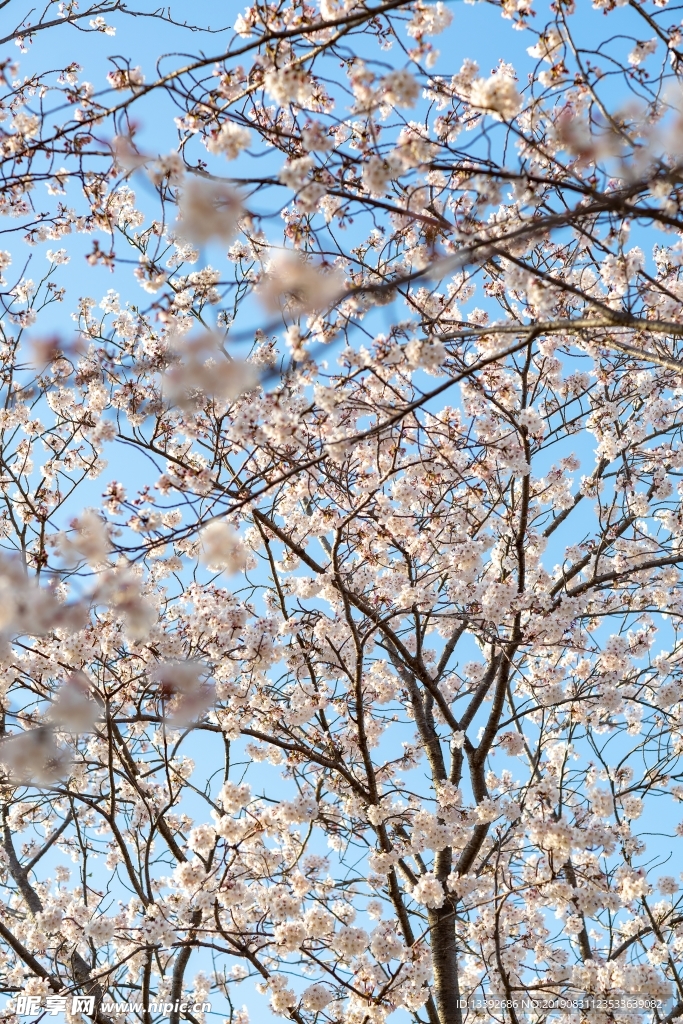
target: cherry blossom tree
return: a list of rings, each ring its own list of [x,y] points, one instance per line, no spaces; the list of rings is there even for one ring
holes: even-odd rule
[[[683,589],[683,308],[683,31],[666,0],[527,1],[289,0],[253,4],[225,28],[143,5],[50,3],[41,11],[5,0],[0,138],[1,328],[0,795],[0,987],[10,1000],[2,1020],[15,1021],[19,997],[94,996],[84,1011],[67,1009],[68,1021],[159,1020],[205,1022],[204,1000],[230,1024],[246,1024],[256,1005],[300,1024],[374,1024],[547,1021],[560,999],[592,998],[591,1021],[632,1021],[634,1007],[665,1024],[683,1015],[683,906],[676,801],[683,801]],[[143,22],[174,46],[146,67],[120,55],[83,72],[86,44],[102,38],[123,54]],[[510,41],[492,71],[451,55],[476,23]],[[55,69],[50,40],[70,39],[75,60]]]

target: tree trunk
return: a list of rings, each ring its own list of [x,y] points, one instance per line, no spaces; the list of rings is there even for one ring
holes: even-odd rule
[[[452,902],[448,900],[443,907],[429,912],[434,982],[434,992],[440,1024],[462,1024],[462,1010],[460,1004],[460,996],[454,910]]]
[[[455,929],[455,911],[456,897],[450,896],[441,908],[429,911],[428,915],[431,943],[434,980],[434,992],[440,1024],[462,1024],[462,1011],[460,1004],[457,949]],[[434,872],[444,886],[452,867],[452,851],[449,846],[435,854]]]

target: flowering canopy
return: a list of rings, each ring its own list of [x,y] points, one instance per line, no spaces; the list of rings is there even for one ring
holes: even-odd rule
[[[674,872],[683,833],[672,808],[683,796],[682,484],[683,36],[664,0],[597,0],[579,14],[571,1],[492,0],[476,7],[408,0],[279,0],[246,8],[231,28],[209,35],[162,10],[126,9],[116,1],[82,9],[65,2],[9,33],[27,65],[2,62],[0,162],[2,357],[0,564],[1,824],[0,988],[8,994],[92,993],[97,1024],[109,1024],[108,1000],[141,1001],[128,1016],[152,1024],[151,1002],[210,999],[233,1024],[246,1024],[254,979],[275,1014],[300,1023],[380,1024],[394,1013],[424,1024],[461,1024],[483,1016],[470,1000],[488,993],[502,1001],[484,1017],[544,1020],[551,1011],[514,1009],[521,996],[662,999],[667,1022],[683,1014],[681,885]],[[153,17],[183,53],[146,68],[115,56],[86,82],[76,61],[56,70],[46,42],[54,32],[116,37],[119,52],[142,16]],[[450,66],[435,44],[501,17],[518,59],[485,71],[467,57]],[[107,267],[117,288],[90,298]],[[74,316],[76,335],[60,326],[58,302]],[[626,1019],[619,1005],[596,1018]]]

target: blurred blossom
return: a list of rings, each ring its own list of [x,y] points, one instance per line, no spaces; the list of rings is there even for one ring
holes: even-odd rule
[[[124,619],[126,630],[133,641],[146,638],[157,619],[157,612],[154,606],[142,593],[142,579],[128,566],[124,564],[115,569],[109,570],[100,577],[94,599],[107,605]]]
[[[112,144],[112,151],[118,165],[123,169],[130,171],[145,165],[148,159],[145,155],[141,154],[137,149],[130,136],[122,135],[118,135],[114,137]]]
[[[86,510],[79,516],[71,521],[71,532],[60,534],[58,540],[58,552],[65,561],[77,561],[84,559],[95,568],[107,562],[110,544],[106,523],[102,519],[94,510]]]
[[[34,337],[29,340],[30,364],[42,371],[49,365],[59,360],[59,367],[51,366],[51,372],[55,375],[58,371],[61,377],[68,376],[72,371],[72,367],[64,357],[80,355],[83,347],[79,339],[75,342],[67,342],[55,334],[42,337]]]
[[[184,408],[202,406],[202,395],[228,402],[232,401],[241,394],[257,386],[260,377],[256,367],[237,359],[228,357],[222,350],[222,337],[218,333],[206,332],[193,338],[174,335],[171,339],[171,347],[179,357],[179,361],[171,366],[164,377],[165,391],[172,402]]]
[[[70,757],[66,750],[57,746],[52,729],[46,726],[42,726],[0,741],[0,762],[10,775],[13,783],[49,785],[69,773]]]
[[[52,588],[40,586],[27,576],[24,564],[18,556],[0,556],[0,633],[7,635],[15,634],[44,635],[57,628],[72,632],[80,628],[86,622],[86,608],[79,603],[67,605],[61,602]]]
[[[270,311],[285,309],[292,311],[309,311],[321,309],[333,302],[343,291],[344,277],[337,268],[311,264],[302,254],[285,251],[268,264],[259,286],[258,293],[265,307]]]
[[[203,662],[194,660],[182,661],[178,660],[161,663],[153,670],[152,677],[159,685],[159,695],[166,701],[171,701],[167,707],[168,713],[166,717],[169,724],[175,727],[184,727],[199,718],[215,699],[215,690],[206,679],[209,669]]]
[[[88,678],[83,671],[77,671],[68,676],[55,695],[50,713],[50,718],[53,723],[66,731],[76,733],[89,732],[100,716],[100,710],[97,704],[90,696],[90,687]]]
[[[233,573],[243,570],[246,566],[247,560],[247,552],[243,542],[236,530],[227,522],[215,520],[202,529],[200,536],[202,551],[199,559],[211,570]]]
[[[198,244],[204,244],[214,238],[227,242],[233,241],[238,229],[238,222],[244,211],[239,194],[227,184],[200,179],[193,178],[188,180],[179,199],[179,216],[176,227],[183,237]]]

